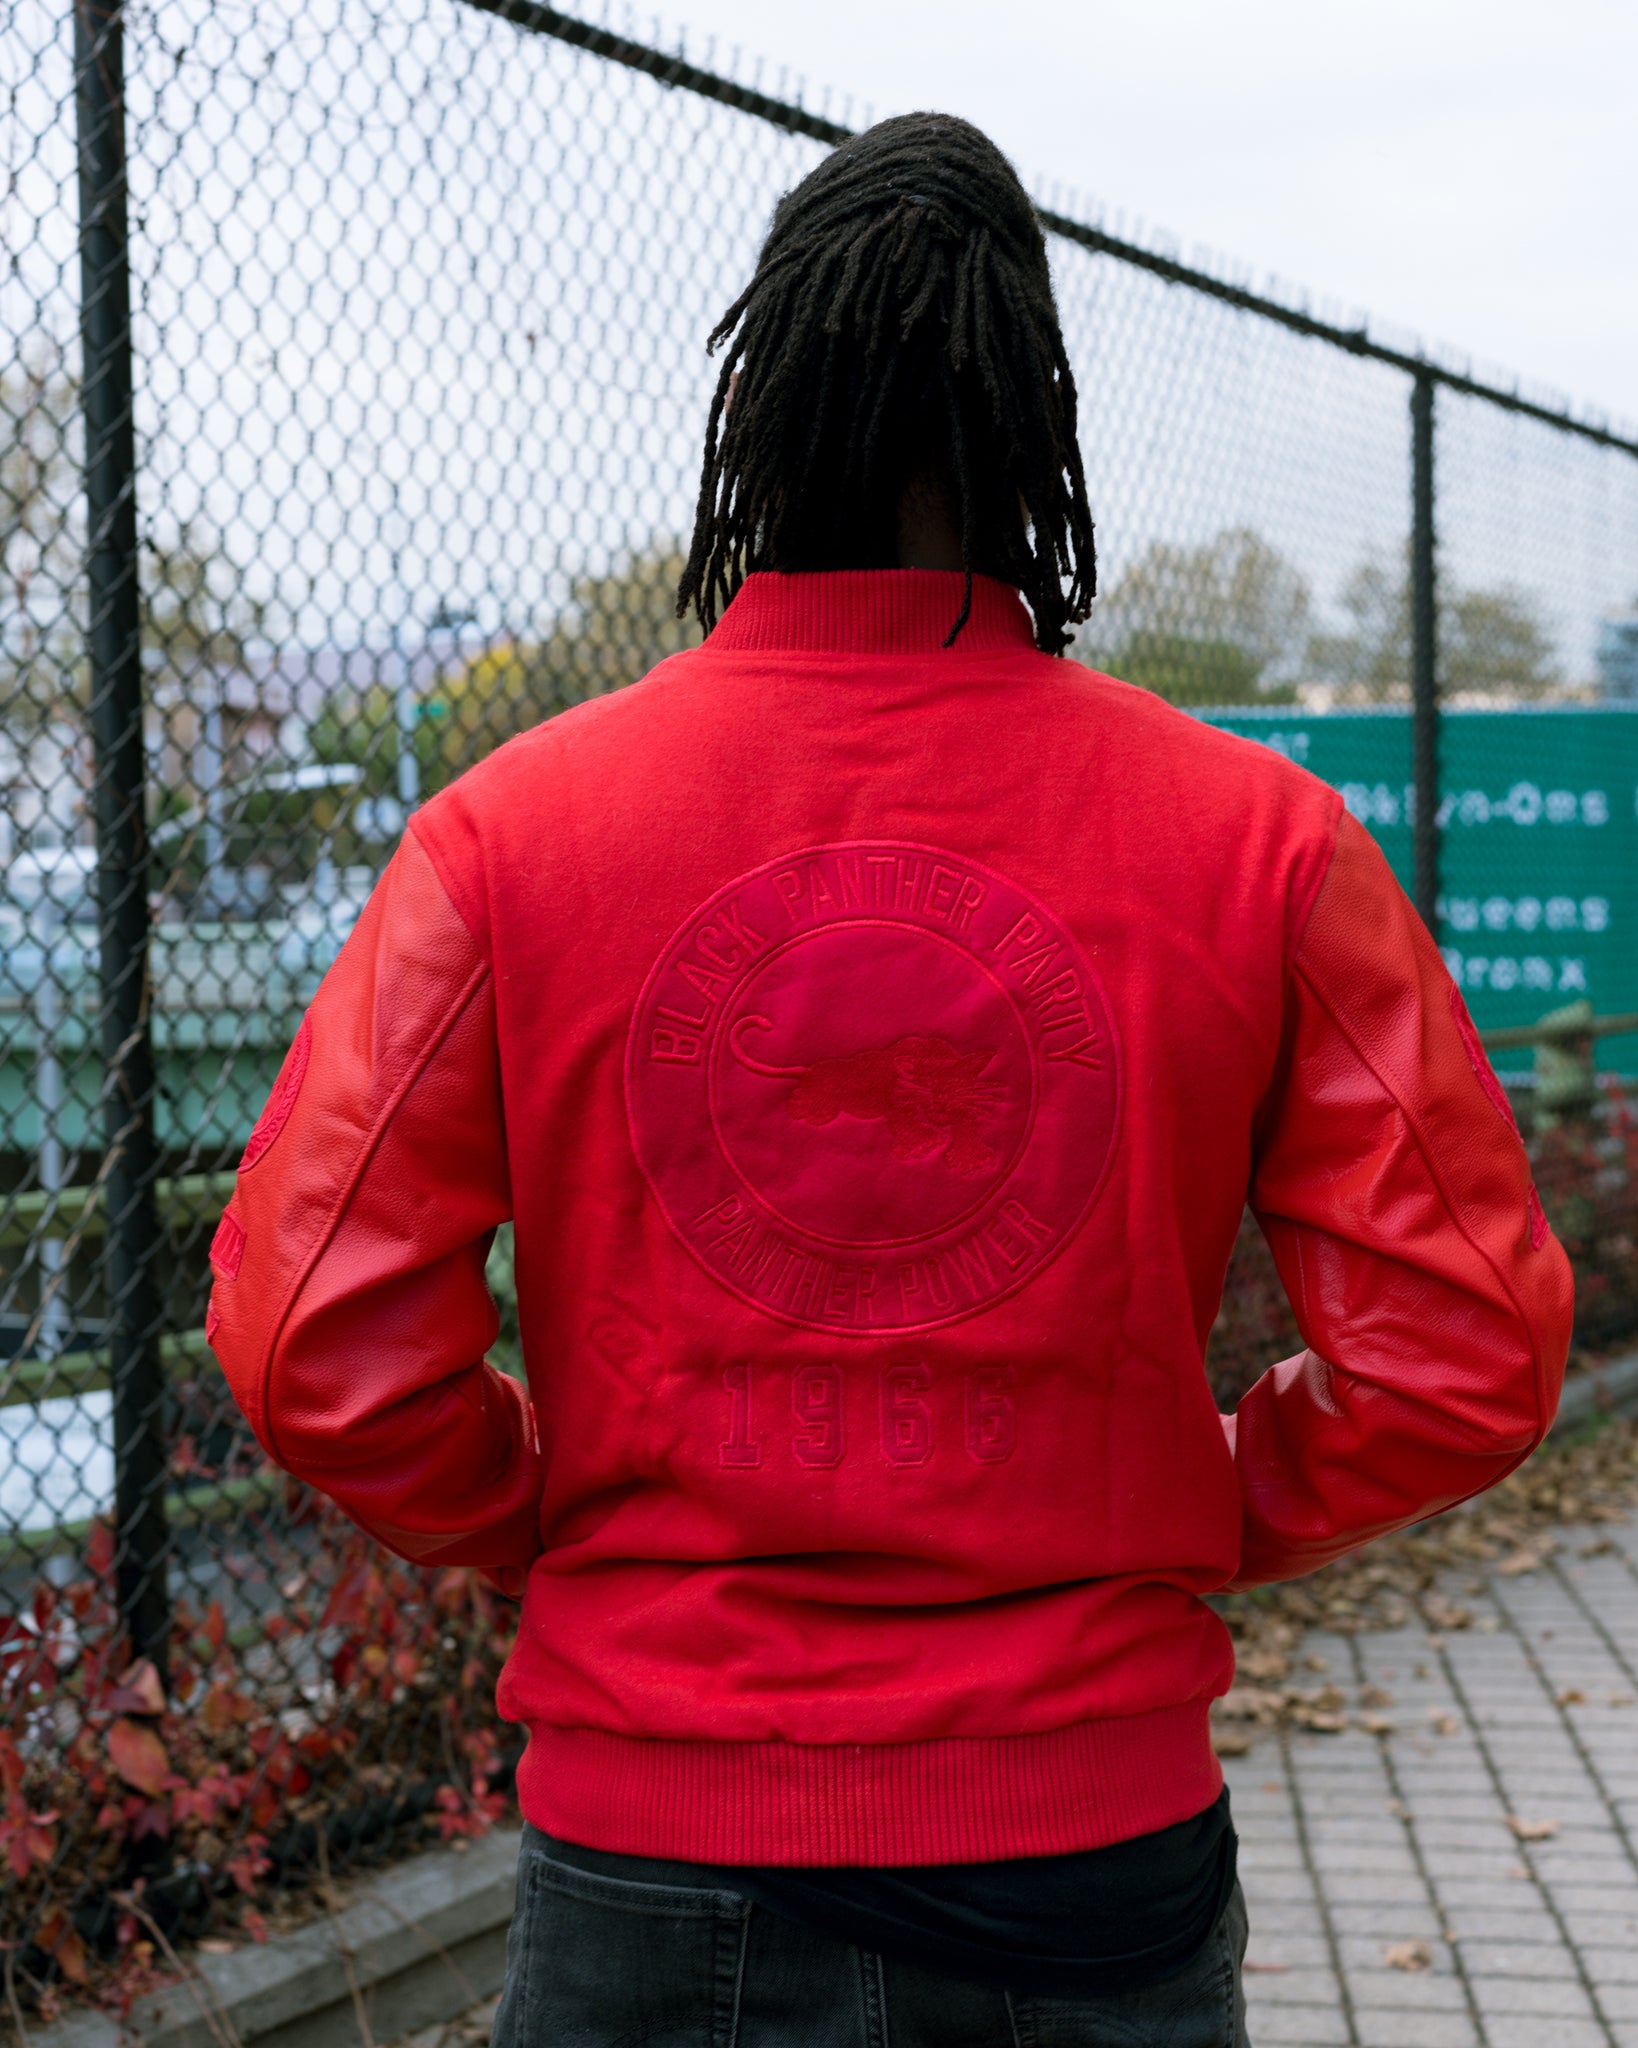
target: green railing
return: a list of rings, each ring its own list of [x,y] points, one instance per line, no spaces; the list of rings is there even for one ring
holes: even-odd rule
[[[41,1235],[73,1235],[83,1238],[102,1234],[101,1189],[93,1183],[66,1187],[49,1192],[33,1191],[10,1197],[0,1218],[0,1249],[29,1243]],[[237,1174],[233,1170],[163,1179],[156,1184],[156,1195],[162,1218],[169,1221],[196,1220],[220,1212],[232,1192]]]
[[[91,1348],[0,1364],[0,1408],[37,1407],[48,1400],[78,1398],[110,1388],[110,1361],[107,1351]],[[103,1224],[98,1187],[90,1184],[69,1186],[48,1195],[35,1192],[13,1197],[0,1224],[0,1248],[27,1245],[48,1233],[84,1239],[101,1235]],[[268,1472],[179,1486],[165,1494],[166,1527],[173,1531],[226,1520],[277,1499],[285,1483],[282,1473]],[[55,1556],[81,1554],[98,1518],[93,1516],[0,1532],[0,1569],[38,1565]],[[168,1223],[214,1222],[234,1189],[235,1170],[162,1179],[156,1189],[160,1216]],[[503,1312],[503,1334],[489,1354],[492,1364],[521,1378],[522,1358],[510,1329],[515,1323],[515,1280],[510,1225],[498,1233],[486,1267],[486,1279]],[[159,1357],[167,1380],[180,1382],[218,1371],[202,1328],[162,1336]]]
[[[1480,1033],[1482,1043],[1491,1051],[1534,1047],[1533,1121],[1536,1129],[1545,1130],[1561,1122],[1588,1117],[1600,1094],[1593,1047],[1598,1039],[1622,1036],[1638,1031],[1638,1012],[1595,1016],[1590,1002],[1583,999],[1547,1013],[1533,1025],[1497,1028]]]
[[[225,1520],[277,1498],[287,1483],[284,1473],[272,1469],[242,1477],[201,1483],[165,1493],[166,1527],[171,1532]],[[56,1555],[82,1555],[99,1517],[88,1517],[26,1529],[15,1529],[0,1536],[0,1569],[39,1564]]]

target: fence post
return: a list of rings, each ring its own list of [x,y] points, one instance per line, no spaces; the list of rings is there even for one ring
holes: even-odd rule
[[[156,1197],[155,1084],[150,1032],[147,861],[123,58],[123,0],[74,0],[77,135],[80,209],[82,392],[87,513],[87,641],[97,850],[105,1156],[102,1171],[115,1474],[116,1594],[131,1652],[165,1670],[170,1611],[166,1573],[164,1383],[160,1356],[157,1270],[161,1241]]]
[[[1439,892],[1438,757],[1439,729],[1435,571],[1434,472],[1435,380],[1425,369],[1414,377],[1410,401],[1412,432],[1412,509],[1410,597],[1413,776],[1415,808],[1413,840],[1415,905],[1429,931],[1438,939],[1437,901]]]

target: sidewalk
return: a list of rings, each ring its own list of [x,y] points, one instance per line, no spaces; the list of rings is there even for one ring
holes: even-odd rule
[[[1246,1756],[1224,1759],[1240,1834],[1252,1929],[1246,1983],[1255,2048],[1638,2048],[1638,1525],[1563,1528],[1557,1551],[1534,1571],[1516,1577],[1451,1575],[1442,1590],[1473,1617],[1463,1629],[1434,1634],[1419,1620],[1393,1631],[1308,1637],[1301,1656],[1344,1694],[1344,1733],[1269,1731]]]

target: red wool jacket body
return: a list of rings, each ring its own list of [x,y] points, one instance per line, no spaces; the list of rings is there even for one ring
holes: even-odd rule
[[[1230,1638],[1203,1595],[1292,1576],[1493,1484],[1539,1444],[1557,1405],[1571,1317],[1569,1266],[1542,1218],[1515,1128],[1441,960],[1373,843],[1317,778],[1123,684],[1037,653],[1017,594],[979,578],[970,623],[946,651],[962,579],[927,571],[751,577],[702,647],[509,743],[422,809],[312,1006],[253,1139],[213,1253],[212,1344],[261,1444],[405,1558],[481,1566],[524,1602],[499,1704],[531,1731],[519,1793],[536,1824],[591,1847],[719,1862],[896,1865],[1068,1853],[1153,1830],[1202,1810],[1221,1786],[1206,1711],[1232,1678]],[[1202,1361],[1245,1203],[1267,1233],[1307,1345],[1219,1418]],[[482,1361],[498,1325],[483,1273],[492,1231],[511,1216],[528,1391]]]

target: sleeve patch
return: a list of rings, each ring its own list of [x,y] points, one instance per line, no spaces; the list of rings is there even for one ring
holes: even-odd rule
[[[222,1214],[211,1244],[209,1256],[211,1266],[220,1277],[230,1282],[238,1277],[247,1238],[247,1234],[236,1212],[230,1205]]]
[[[245,1172],[255,1165],[277,1139],[293,1108],[305,1076],[311,1051],[311,1025],[305,1017],[282,1066],[266,1105],[252,1132],[239,1165],[239,1172]]]
[[[1455,983],[1449,984],[1449,1004],[1454,1022],[1470,1064],[1486,1096],[1517,1134],[1518,1128],[1512,1106],[1487,1057],[1464,1001]]]

